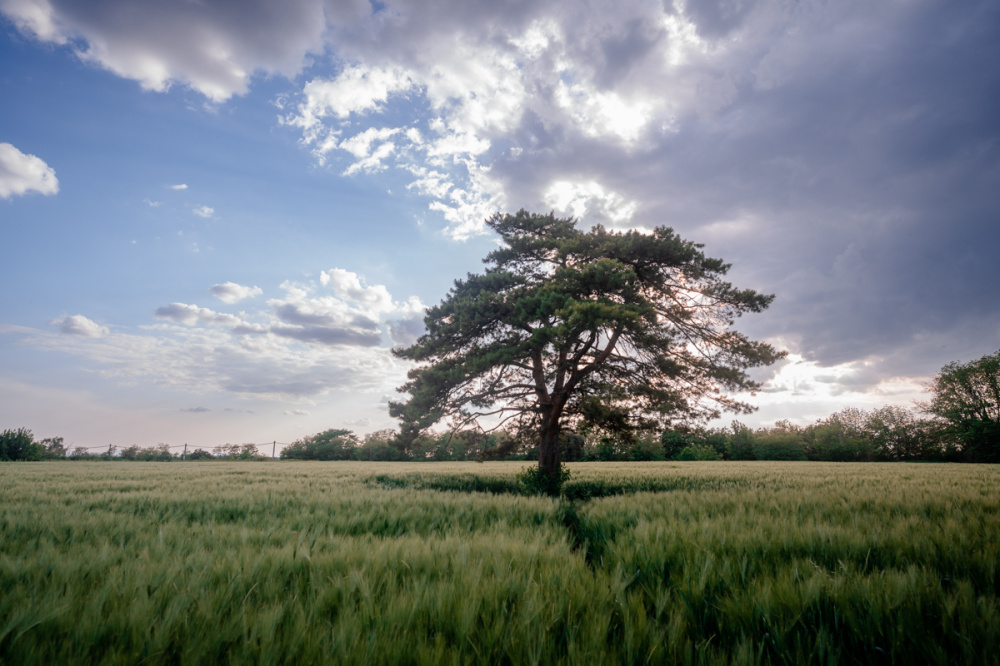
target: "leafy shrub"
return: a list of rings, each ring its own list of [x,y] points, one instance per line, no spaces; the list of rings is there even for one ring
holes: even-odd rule
[[[357,437],[350,430],[331,429],[297,441],[282,450],[280,455],[281,459],[306,460],[351,460],[358,445]]]
[[[684,447],[677,455],[675,459],[681,461],[715,461],[723,459],[722,455],[712,446],[708,444],[691,444]]]
[[[4,430],[0,435],[0,461],[35,460],[42,460],[45,449],[41,444],[34,442],[32,432],[24,427],[16,430]]]
[[[570,471],[560,463],[557,475],[553,478],[546,474],[538,467],[528,467],[517,475],[518,482],[526,495],[546,495],[554,497],[559,496],[563,486],[570,479]]]

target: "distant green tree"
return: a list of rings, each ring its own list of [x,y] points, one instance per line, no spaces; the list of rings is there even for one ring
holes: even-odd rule
[[[212,448],[215,458],[234,460],[259,460],[266,459],[266,456],[261,453],[256,445],[251,443],[243,444],[227,444]],[[169,457],[169,449],[167,449],[167,454]]]
[[[852,432],[837,421],[826,419],[805,429],[805,436],[808,443],[803,449],[803,454],[816,461],[843,462],[858,462],[871,461],[873,457],[874,445],[864,437],[863,433]]]
[[[619,458],[621,453],[614,437],[605,435],[599,438],[598,444],[596,448],[596,455],[597,459],[604,462],[613,461]]]
[[[751,392],[758,387],[746,371],[783,357],[767,343],[755,342],[730,327],[739,315],[765,310],[774,297],[736,288],[723,279],[730,265],[702,254],[701,246],[681,239],[670,228],[658,227],[650,233],[608,231],[598,225],[588,232],[577,229],[574,219],[522,212],[512,215],[497,214],[486,223],[500,238],[501,246],[486,257],[487,271],[458,281],[442,303],[426,311],[427,332],[411,347],[394,350],[398,356],[420,363],[400,390],[411,395],[407,402],[390,404],[390,414],[401,419],[403,439],[410,439],[447,417],[460,427],[479,418],[516,418],[535,428],[540,472],[555,482],[560,476],[560,438],[564,427],[590,426],[614,434],[647,430],[670,421],[701,421],[718,416],[722,411],[749,412],[754,408],[724,392]]]
[[[32,432],[25,428],[19,428],[15,430],[8,429],[0,433],[0,461],[28,461],[39,460],[43,458],[45,449],[42,445],[34,441]]]
[[[393,429],[383,429],[365,435],[360,445],[354,450],[354,459],[358,460],[379,461],[400,461],[408,459],[406,455],[394,445],[397,434]]]
[[[734,420],[731,424],[727,442],[727,459],[734,460],[755,460],[754,447],[755,435],[752,429],[738,421]]]
[[[670,429],[664,431],[661,436],[661,445],[663,452],[664,458],[669,460],[675,458],[686,445],[690,444],[700,442],[700,438],[695,435],[687,429]]]
[[[132,445],[121,450],[120,455],[120,459],[128,461],[135,461],[140,460],[143,453],[142,448],[137,445]]]
[[[1000,351],[993,354],[965,364],[954,362],[943,367],[930,384],[929,389],[934,395],[924,409],[948,423],[947,433],[958,441],[964,454],[973,462],[1000,463]]]
[[[665,460],[660,438],[656,437],[654,433],[643,433],[633,439],[634,440],[625,452],[624,459],[631,461],[656,461]]]
[[[67,452],[64,443],[64,437],[44,438],[40,443],[44,450],[43,455],[44,459],[49,459],[56,460],[65,459]]]
[[[808,457],[813,460],[840,462],[865,462],[888,459],[885,451],[880,450],[869,429],[870,413],[855,407],[847,407],[800,431]]]
[[[236,459],[243,460],[258,460],[266,458],[259,450],[256,444],[250,443],[240,445],[239,452]]]
[[[938,459],[942,456],[938,440],[939,434],[933,424],[926,420],[917,418],[913,411],[897,405],[888,405],[869,412],[865,422],[866,435],[871,439],[877,459],[888,460],[913,461]]]
[[[791,423],[786,420],[779,421],[771,428],[762,428],[755,433],[753,448],[754,457],[758,460],[807,460],[804,433],[804,429]]]
[[[521,454],[523,442],[516,432],[501,429],[490,433],[484,444],[481,456],[483,460],[501,460],[513,458]]]
[[[359,445],[358,439],[351,430],[331,429],[295,442],[282,450],[280,455],[281,459],[302,460],[351,460],[354,456],[355,450]]]

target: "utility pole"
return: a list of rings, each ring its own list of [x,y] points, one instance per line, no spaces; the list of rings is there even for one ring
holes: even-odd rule
[[[186,460],[186,457],[187,443],[184,444],[184,449],[182,455],[182,460]]]
[[[276,458],[275,457],[276,445],[276,440],[273,441],[272,452],[272,459]]]

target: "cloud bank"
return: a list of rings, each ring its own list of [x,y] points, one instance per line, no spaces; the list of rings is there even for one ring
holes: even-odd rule
[[[226,313],[193,304],[176,302],[155,309],[156,322],[133,332],[113,331],[81,315],[63,316],[49,322],[59,328],[59,335],[31,329],[17,329],[31,345],[84,358],[96,364],[99,375],[125,384],[150,383],[199,394],[214,393],[259,397],[279,400],[308,398],[334,391],[373,391],[381,395],[403,382],[409,365],[392,357],[390,346],[409,343],[423,331],[421,318],[424,308],[416,297],[396,302],[383,285],[367,285],[361,275],[335,268],[324,272],[322,284],[285,282],[282,297],[269,299],[264,309],[249,313]],[[229,298],[261,295],[264,290],[228,282],[212,286],[211,293]]]

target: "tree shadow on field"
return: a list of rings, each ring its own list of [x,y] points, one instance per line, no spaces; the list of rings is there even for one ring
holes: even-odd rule
[[[570,481],[563,483],[558,500],[559,504],[555,517],[568,532],[571,546],[574,551],[582,551],[588,565],[592,568],[599,565],[608,546],[614,543],[619,534],[634,527],[634,521],[611,523],[589,519],[579,514],[578,509],[581,504],[594,499],[638,493],[657,493],[718,487],[718,481],[691,477],[676,477],[668,479],[598,480]],[[390,489],[408,488],[449,492],[484,493],[495,495],[537,496],[538,492],[526,486],[522,478],[480,476],[475,474],[437,474],[414,473],[401,475],[379,474],[367,479],[368,484]]]
[[[570,502],[587,501],[593,499],[645,492],[650,493],[711,489],[730,488],[736,485],[753,486],[754,481],[735,479],[721,479],[678,476],[665,479],[657,478],[610,480],[569,480],[562,484],[559,496]],[[366,483],[392,489],[410,488],[454,492],[504,494],[530,496],[538,493],[529,488],[518,478],[483,476],[469,473],[463,474],[440,474],[412,473],[401,475],[379,474],[368,479]]]

